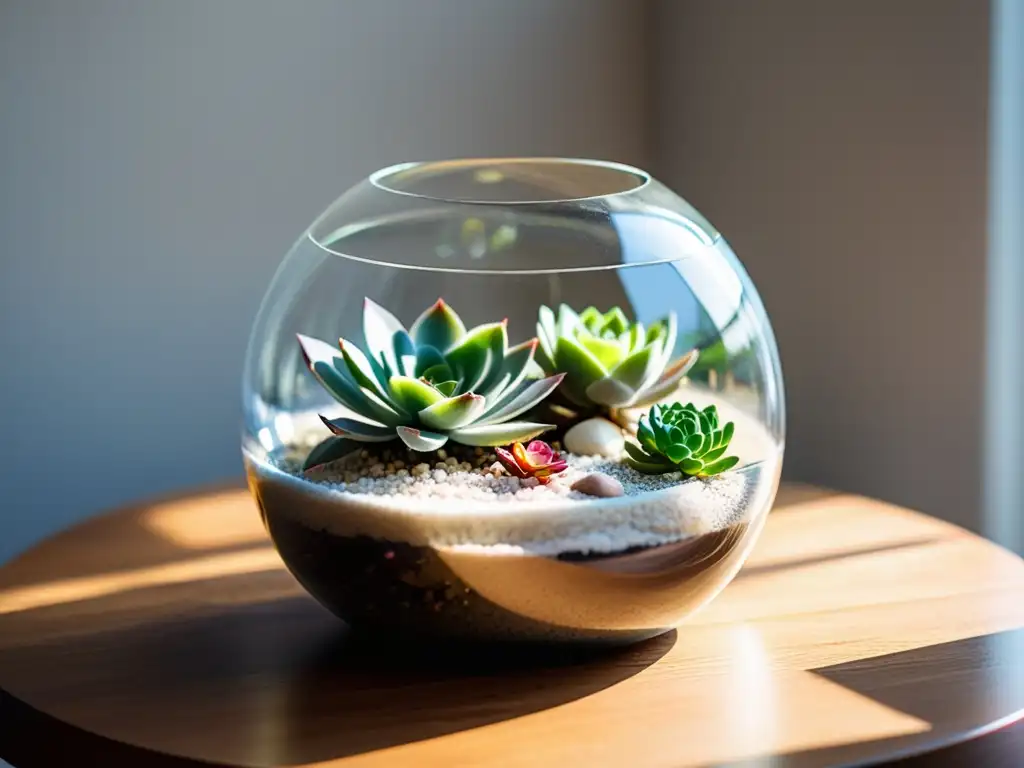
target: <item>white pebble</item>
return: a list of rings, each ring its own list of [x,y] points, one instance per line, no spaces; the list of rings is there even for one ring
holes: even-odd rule
[[[595,417],[581,422],[567,431],[564,440],[567,450],[572,453],[582,455],[595,455],[611,458],[620,458],[624,449],[625,440],[622,431],[618,426],[603,418]]]

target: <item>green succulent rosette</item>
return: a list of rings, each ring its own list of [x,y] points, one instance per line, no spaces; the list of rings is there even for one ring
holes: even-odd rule
[[[692,350],[675,361],[671,360],[677,338],[677,322],[674,312],[647,327],[630,321],[618,306],[603,314],[593,306],[578,313],[563,303],[557,313],[545,306],[540,307],[537,334],[540,346],[537,357],[538,363],[547,375],[562,371],[565,375],[560,391],[568,401],[579,407],[603,409],[646,406],[665,398],[677,388],[680,381],[697,359],[697,350]]]
[[[513,420],[548,396],[563,381],[561,374],[539,379],[527,378],[538,346],[536,338],[509,348],[505,321],[467,328],[457,313],[441,299],[422,313],[408,331],[392,313],[366,298],[363,316],[364,348],[342,338],[337,346],[300,334],[298,338],[307,366],[323,387],[345,408],[342,417],[321,419],[338,438],[359,443],[382,442],[399,439],[412,451],[434,451],[450,440],[469,446],[495,446],[528,440],[551,428],[551,424]],[[316,447],[306,462],[306,467],[326,461],[343,453],[337,444],[328,442]]]
[[[626,442],[627,463],[635,469],[646,474],[660,474],[676,470],[693,477],[709,477],[730,469],[738,463],[738,456],[724,456],[734,435],[734,422],[720,425],[716,407],[712,405],[700,411],[692,402],[685,405],[675,403],[671,405],[659,404],[652,406],[648,414],[640,417],[637,434],[639,445]]]

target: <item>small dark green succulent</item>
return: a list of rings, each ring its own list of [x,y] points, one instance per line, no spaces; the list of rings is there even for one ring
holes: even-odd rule
[[[408,331],[389,311],[367,299],[364,306],[363,327],[365,351],[349,340],[340,339],[337,347],[300,334],[299,341],[307,365],[319,382],[344,408],[341,417],[322,420],[337,437],[354,442],[383,442],[400,439],[411,450],[422,452],[437,450],[450,439],[468,446],[497,446],[533,438],[554,425],[513,419],[538,404],[561,383],[560,373],[535,381],[527,376],[538,345],[536,338],[510,348],[504,321],[467,329],[457,313],[441,300],[423,312]],[[349,445],[333,441],[317,446],[305,466],[334,459]]]
[[[736,456],[724,456],[734,433],[734,422],[729,422],[720,427],[716,406],[712,405],[700,411],[691,402],[684,406],[677,402],[671,405],[658,404],[651,407],[649,414],[640,417],[637,435],[640,446],[627,442],[627,463],[635,469],[646,474],[660,474],[678,470],[687,476],[706,477],[718,474],[735,466],[739,460]]]

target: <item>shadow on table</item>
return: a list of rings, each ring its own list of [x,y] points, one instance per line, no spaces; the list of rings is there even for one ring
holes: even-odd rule
[[[945,732],[952,732],[960,743],[949,746],[924,733],[818,748],[767,757],[756,757],[729,764],[728,768],[816,768],[833,765],[851,765],[877,753],[907,756],[887,764],[897,768],[964,768],[969,765],[990,768],[1020,768],[1024,763],[1024,721],[1000,723],[1007,713],[1016,711],[1024,717],[1024,627],[825,667],[811,671],[862,696],[933,725],[943,723]],[[1003,725],[988,734],[987,724]]]
[[[9,646],[0,651],[0,678],[8,694],[0,704],[0,755],[22,766],[63,764],[58,755],[75,755],[76,765],[139,766],[187,765],[165,755],[185,755],[221,765],[299,765],[388,748],[523,716],[588,696],[633,676],[661,658],[675,643],[675,632],[623,649],[459,647],[392,643],[347,632],[342,624],[304,596],[242,605],[164,623],[117,621],[100,632],[47,636],[43,642]],[[260,582],[251,575],[216,580],[220,593],[235,578],[258,594]],[[146,590],[153,601],[175,601],[175,588]],[[115,612],[118,595],[99,599],[89,610],[103,612],[105,600]],[[147,750],[125,746],[145,743]]]

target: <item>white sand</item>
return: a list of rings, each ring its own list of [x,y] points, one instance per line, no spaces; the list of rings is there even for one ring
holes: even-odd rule
[[[495,478],[472,472],[433,471],[425,477],[364,478],[355,483],[313,482],[285,471],[252,452],[246,452],[246,461],[262,502],[269,514],[282,514],[311,527],[345,535],[366,535],[389,540],[451,548],[483,548],[498,552],[528,552],[545,555],[566,552],[608,552],[672,542],[753,519],[768,511],[781,469],[782,448],[755,419],[719,399],[693,397],[700,407],[715,401],[724,420],[737,421],[733,450],[742,460],[737,469],[708,480],[683,480],[678,473],[656,476],[643,475],[620,463],[594,457],[571,457],[571,467],[546,486],[509,477]],[[572,482],[590,471],[603,471],[621,480],[626,495],[615,498],[595,498],[568,489]],[[292,445],[313,444],[324,436],[312,420],[294,417]]]

